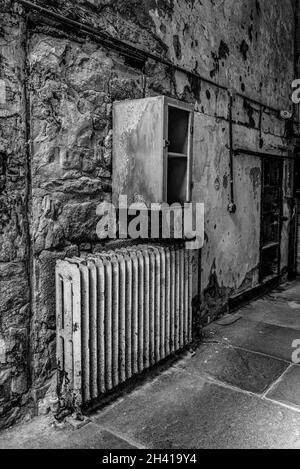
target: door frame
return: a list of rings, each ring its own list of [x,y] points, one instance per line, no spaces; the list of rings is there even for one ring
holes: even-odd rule
[[[260,248],[259,256],[260,254],[259,271],[259,283],[263,284],[273,280],[279,279],[281,275],[281,247],[282,239],[283,217],[283,191],[284,169],[284,160],[280,157],[276,158],[272,157],[265,157],[260,161],[262,161],[261,178],[261,203],[260,226]],[[279,225],[279,239],[278,254],[277,273],[274,277],[270,277],[264,278],[263,273],[263,228],[264,214],[263,207],[264,195],[265,167],[265,161],[280,163],[280,179],[279,192],[280,202]]]

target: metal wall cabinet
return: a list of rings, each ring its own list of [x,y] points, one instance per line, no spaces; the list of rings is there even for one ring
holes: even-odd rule
[[[153,203],[182,203],[191,201],[192,142],[193,138],[193,125],[194,117],[194,106],[162,96],[113,103],[113,202],[117,205],[119,195],[127,195],[128,203],[143,202],[149,205]]]

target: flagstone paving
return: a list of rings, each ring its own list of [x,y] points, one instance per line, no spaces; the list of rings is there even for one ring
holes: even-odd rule
[[[195,352],[187,354],[166,371],[122,397],[112,404],[92,415],[90,423],[78,430],[58,429],[52,426],[51,416],[41,418],[0,433],[0,448],[89,448],[129,450],[133,448],[166,449],[237,448],[300,448],[300,366],[292,361],[300,355],[295,347],[300,339],[300,280],[283,287],[243,308],[233,315],[223,318],[205,329],[203,342]]]

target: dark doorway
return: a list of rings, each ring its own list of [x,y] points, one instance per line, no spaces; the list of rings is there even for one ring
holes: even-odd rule
[[[294,182],[295,192],[295,209],[294,214],[295,232],[294,230],[295,236],[295,247],[294,251],[295,255],[295,260],[294,264],[295,274],[300,274],[300,154],[297,152],[295,163],[295,178]]]
[[[295,166],[295,193],[296,197],[300,198],[300,155],[298,156],[297,154],[298,158],[298,160],[296,157]]]
[[[282,203],[283,166],[283,162],[279,160],[266,158],[262,162],[262,202],[261,225],[261,242],[260,265],[260,279],[261,283],[266,282],[280,276],[281,249],[282,209]]]

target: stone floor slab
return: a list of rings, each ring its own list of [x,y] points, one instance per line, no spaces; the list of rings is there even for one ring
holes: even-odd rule
[[[93,449],[133,449],[134,447],[122,439],[116,436],[110,432],[102,429],[97,425],[90,423],[78,430],[74,431],[66,429],[62,429],[58,430],[52,427],[49,419],[43,419],[39,418],[26,425],[17,427],[9,431],[3,432],[0,436],[0,449]]]
[[[268,393],[266,397],[275,401],[298,408],[300,409],[300,366],[295,365],[290,368],[284,375],[274,388]]]
[[[300,331],[300,302],[298,303],[294,301],[293,302],[281,299],[275,300],[269,297],[267,297],[256,301],[246,306],[239,311],[240,316],[252,321],[263,322],[281,327],[286,327],[296,329]]]
[[[294,281],[286,283],[280,286],[273,291],[268,295],[276,300],[277,300],[281,298],[287,301],[293,301],[300,302],[300,296],[299,281],[298,279]]]
[[[226,315],[215,322],[216,324],[224,326],[229,326],[240,320],[243,316],[238,313],[234,313],[236,314],[230,314]]]
[[[102,430],[98,428],[93,430],[88,438],[86,428],[83,427],[80,432],[74,432],[74,434],[70,434],[68,439],[62,442],[62,448],[79,449],[126,449],[126,450],[136,448],[130,444],[126,441],[118,437],[112,433],[108,431]]]
[[[239,349],[221,345],[222,344],[203,344],[192,357],[180,362],[179,367],[180,367],[191,373],[197,373],[201,376],[209,376],[216,379],[233,386],[254,393],[263,394],[284,372],[288,368],[289,364],[284,361]]]
[[[294,350],[291,343],[300,338],[299,321],[300,288],[299,282],[278,290],[240,312],[234,317],[227,317],[204,330],[205,339],[193,357],[176,364],[169,370],[94,416],[92,422],[79,430],[73,431],[66,428],[59,430],[51,426],[52,420],[50,416],[36,419],[28,423],[0,433],[0,448],[70,448],[131,449],[133,445],[159,449],[234,448],[300,448],[300,367],[292,365],[287,371]],[[266,399],[260,395],[272,383]],[[282,372],[281,378],[273,383]]]
[[[209,383],[197,375],[193,376],[178,369],[162,376],[150,385],[135,392],[111,408],[101,412],[95,419],[111,431],[121,432],[148,448],[161,449],[244,448],[300,448],[300,413],[281,407],[252,395],[236,391]]]
[[[292,354],[294,350],[292,346],[293,342],[300,339],[300,331],[292,328],[275,326],[275,325],[252,321],[244,318],[229,327],[225,327],[214,324],[206,328],[204,332],[206,341],[217,341],[222,343],[239,347],[252,351],[270,355],[270,356],[292,362]]]

